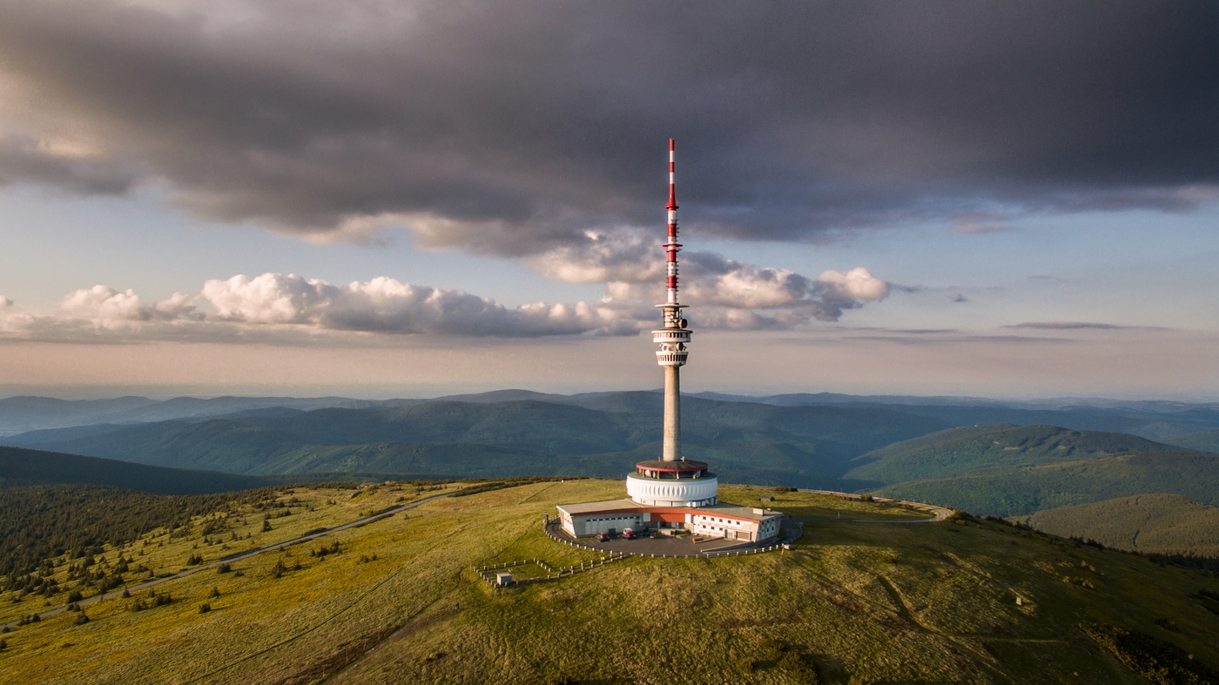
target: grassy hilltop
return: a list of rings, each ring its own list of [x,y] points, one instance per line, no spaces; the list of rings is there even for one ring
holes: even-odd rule
[[[620,481],[570,481],[532,484],[425,503],[403,515],[232,564],[229,573],[204,571],[155,588],[172,601],[158,605],[148,590],[84,607],[87,623],[71,611],[1,634],[0,681],[63,683],[341,683],[390,682],[853,683],[910,682],[1139,683],[1151,657],[1180,683],[1191,672],[1205,682],[1219,665],[1219,613],[1218,580],[1195,573],[989,521],[848,524],[819,520],[832,513],[904,515],[902,510],[808,494],[778,493],[774,506],[808,518],[804,537],[788,552],[722,559],[626,559],[565,579],[494,592],[472,571],[478,565],[537,558],[554,566],[593,561],[598,554],[555,544],[540,532],[541,517],[558,503],[621,496]],[[349,491],[298,488],[259,502],[265,511],[291,510],[274,535],[350,520],[353,513],[427,493],[382,486]],[[137,543],[99,553],[93,564],[114,568],[119,556],[157,552],[156,568],[172,571],[187,565],[189,554],[216,560],[220,545],[203,545],[203,525],[218,518],[202,516],[175,531],[156,530]],[[12,591],[0,594],[7,616],[45,610],[41,594],[12,603]],[[756,503],[758,489],[723,487],[723,499]]]

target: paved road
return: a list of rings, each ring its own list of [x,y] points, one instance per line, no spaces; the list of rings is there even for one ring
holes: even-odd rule
[[[831,521],[839,521],[854,523],[876,522],[891,523],[918,523],[941,522],[946,520],[953,514],[953,510],[941,506],[918,502],[880,497],[873,497],[873,501],[881,503],[895,503],[908,506],[912,508],[927,511],[934,514],[934,518],[922,519],[909,519],[905,520],[895,519],[806,519],[808,520]],[[862,495],[835,491],[808,489],[799,489],[800,492],[838,496],[848,499],[861,499]]]
[[[234,554],[203,565],[168,576],[151,580],[135,585],[128,586],[124,589],[130,593],[153,587],[162,583],[182,578],[203,571],[217,568],[222,564],[238,562],[271,551],[279,551],[286,547],[309,541],[330,534],[369,524],[431,501],[447,497],[454,493],[446,493],[421,499],[335,527],[317,531],[272,545]],[[109,593],[84,599],[77,603],[82,607],[107,599],[119,598],[125,590],[117,590]],[[67,610],[67,606],[36,613],[43,618],[54,616]],[[10,628],[18,627],[15,621],[3,625]]]

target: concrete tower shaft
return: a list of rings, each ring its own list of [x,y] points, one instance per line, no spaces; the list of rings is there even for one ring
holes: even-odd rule
[[[669,155],[669,198],[667,206],[668,222],[667,240],[663,247],[666,253],[667,275],[667,293],[666,302],[656,306],[662,310],[663,329],[653,331],[654,343],[660,344],[660,349],[656,352],[658,364],[665,368],[663,448],[662,461],[675,461],[681,459],[680,416],[680,387],[679,368],[687,362],[688,355],[687,346],[691,339],[691,333],[681,311],[685,306],[680,304],[678,298],[678,253],[681,247],[678,243],[677,201],[675,187],[675,142],[670,138]]]

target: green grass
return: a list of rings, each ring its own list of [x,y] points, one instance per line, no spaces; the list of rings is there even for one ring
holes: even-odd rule
[[[897,503],[871,502],[834,496],[799,492],[780,492],[752,487],[726,485],[720,487],[719,498],[723,503],[779,510],[798,519],[827,519],[849,521],[854,519],[911,521],[932,518],[934,515],[922,510],[904,507]],[[762,501],[759,497],[771,497],[770,501]]]
[[[444,491],[455,486],[433,486],[438,490],[422,489],[413,486],[385,485],[350,488],[292,488],[268,494],[261,508],[245,503],[238,510],[194,517],[189,527],[172,531],[159,527],[131,542],[119,546],[105,545],[102,552],[92,556],[97,562],[89,569],[115,571],[120,555],[130,560],[128,573],[122,574],[124,585],[134,585],[152,579],[174,574],[200,564],[188,564],[190,557],[198,555],[205,564],[253,549],[275,545],[319,529],[340,525],[394,505]],[[82,560],[69,558],[70,554],[52,558],[50,576],[59,583],[60,591],[48,597],[40,595],[22,595],[15,591],[0,593],[0,623],[7,623],[23,616],[65,606],[69,592],[80,592],[85,599],[99,594],[98,588],[69,582],[69,566],[82,564]],[[271,530],[263,531],[264,516],[268,517]],[[206,535],[203,531],[210,522],[216,530]]]
[[[553,543],[541,532],[541,517],[559,503],[621,497],[621,481],[579,481],[527,485],[427,503],[408,514],[334,535],[342,551],[322,559],[309,556],[307,546],[233,565],[244,575],[203,573],[164,584],[176,602],[140,612],[129,611],[131,600],[110,600],[87,610],[91,621],[77,626],[67,614],[7,633],[8,650],[0,653],[0,681],[63,683],[253,683],[370,682],[537,683],[575,681],[651,683],[806,683],[810,666],[823,682],[1130,683],[1146,682],[1083,633],[1080,624],[1105,624],[1154,636],[1212,666],[1219,664],[1219,618],[1189,597],[1205,586],[1219,591],[1219,581],[1175,567],[1163,568],[1143,558],[1069,544],[1052,537],[992,522],[857,525],[810,521],[792,551],[722,559],[628,559],[565,579],[495,591],[472,570],[482,564],[538,557],[553,565],[592,560],[600,555]],[[785,493],[774,508],[880,513],[877,505]],[[766,490],[724,487],[728,501],[755,502]],[[278,560],[292,569],[278,578],[268,573]],[[1157,627],[1156,619],[1172,619],[1176,632]],[[198,613],[205,600],[213,611]]]

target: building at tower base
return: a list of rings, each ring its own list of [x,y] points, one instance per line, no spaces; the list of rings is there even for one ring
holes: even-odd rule
[[[782,516],[780,512],[757,508],[728,505],[705,507],[659,506],[645,505],[630,499],[615,500],[561,505],[557,506],[561,529],[574,538],[587,537],[601,533],[618,534],[625,530],[657,532],[671,530],[685,530],[695,535],[712,538],[724,538],[749,542],[762,542],[779,536]]]

